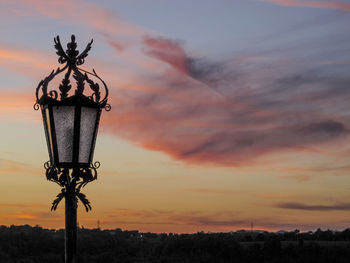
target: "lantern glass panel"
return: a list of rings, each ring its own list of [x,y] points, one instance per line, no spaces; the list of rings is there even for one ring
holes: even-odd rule
[[[52,127],[50,119],[49,109],[47,106],[44,110],[43,114],[44,116],[44,126],[47,142],[48,148],[49,150],[50,160],[53,160],[53,144],[52,131]]]
[[[93,144],[94,138],[93,139],[96,123],[97,113],[99,109],[97,108],[82,107],[81,110],[80,132],[79,153],[79,163],[88,163],[90,162],[89,157],[90,157],[91,149]]]
[[[74,124],[75,106],[53,106],[53,115],[55,127],[56,137],[57,143],[58,159],[59,163],[72,162],[73,152],[73,144]]]

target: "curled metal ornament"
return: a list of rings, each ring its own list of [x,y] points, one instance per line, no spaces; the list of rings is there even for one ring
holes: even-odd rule
[[[51,167],[51,163],[52,162],[48,161],[44,163],[44,168],[47,169],[50,167]]]
[[[58,205],[63,198],[67,198],[67,194],[74,195],[76,201],[77,203],[79,199],[82,202],[87,212],[92,209],[90,201],[86,197],[86,195],[81,192],[81,189],[91,182],[97,179],[97,170],[100,166],[100,164],[97,160],[93,165],[91,162],[89,167],[69,169],[67,168],[60,169],[52,165],[50,161],[43,163],[46,170],[46,176],[48,180],[57,183],[61,187],[61,191],[56,197],[52,204],[51,210],[53,211],[57,209]]]
[[[93,39],[89,42],[84,50],[80,54],[77,49],[77,45],[74,35],[71,35],[71,41],[67,45],[67,49],[64,51],[58,35],[54,40],[56,52],[58,56],[58,63],[65,65],[62,67],[52,71],[47,77],[40,81],[36,90],[36,95],[37,103],[40,103],[41,98],[51,98],[55,100],[63,100],[73,95],[82,94],[94,102],[100,104],[101,108],[105,108],[108,96],[108,88],[106,84],[97,74],[95,70],[91,72],[82,69],[78,67],[84,63],[93,42]],[[48,87],[51,81],[57,76],[65,71],[65,73],[61,82],[57,90],[48,90]],[[73,78],[77,84],[74,93],[71,92],[73,84],[70,82]],[[86,93],[86,87],[88,87],[90,91]],[[34,109],[39,109],[38,106],[34,105]]]
[[[100,163],[99,161],[95,161],[93,165],[94,168],[97,169],[99,168],[101,164]]]
[[[38,103],[36,103],[33,105],[33,109],[36,111],[39,110],[40,106]]]
[[[111,110],[111,105],[107,103],[104,108],[107,112]]]

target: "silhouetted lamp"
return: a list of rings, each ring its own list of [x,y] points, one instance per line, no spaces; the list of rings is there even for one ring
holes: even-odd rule
[[[67,45],[67,50],[64,52],[58,35],[54,40],[56,53],[59,57],[58,62],[65,65],[53,71],[43,80],[39,84],[36,90],[36,99],[35,110],[41,109],[49,156],[49,160],[45,164],[47,179],[56,183],[62,187],[61,192],[53,202],[51,210],[55,210],[61,200],[65,197],[66,203],[66,262],[75,262],[76,240],[76,227],[77,221],[76,212],[78,198],[84,205],[87,212],[91,209],[90,203],[80,190],[88,183],[98,178],[96,169],[100,166],[99,162],[93,163],[93,155],[102,108],[108,111],[112,108],[107,104],[108,88],[104,81],[96,74],[95,70],[88,72],[78,67],[83,64],[91,47],[92,39],[83,52],[79,53],[73,34],[70,41]],[[64,76],[57,87],[48,87],[55,77],[60,75]],[[75,89],[71,87],[75,81]]]

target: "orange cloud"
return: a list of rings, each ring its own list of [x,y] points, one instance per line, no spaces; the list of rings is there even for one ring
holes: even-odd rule
[[[0,108],[0,116],[6,116],[10,113],[11,114],[16,114],[27,113],[29,109],[30,111],[35,101],[34,88],[33,89],[33,94],[21,93],[5,91],[1,91],[0,94],[1,99]]]
[[[30,212],[21,211],[19,212],[1,212],[0,215],[0,219],[3,225],[4,224],[9,225],[24,224],[29,223],[37,225],[38,224],[43,225],[47,227],[52,227],[56,228],[61,226],[62,228],[62,215],[61,213],[58,217],[57,213],[48,212],[44,212],[38,211],[34,212],[30,211]]]
[[[163,224],[161,225],[179,226],[183,228],[190,227],[194,230],[191,231],[198,231],[208,228],[215,227],[222,228],[231,230],[238,227],[242,227],[246,220],[238,219],[232,219],[237,216],[232,212],[211,213],[202,211],[193,211],[189,212],[181,211],[159,210],[145,210],[123,209],[115,209],[108,213],[103,221],[106,224],[116,223],[130,225],[138,225],[138,227],[142,227],[142,225],[156,225]]]
[[[0,208],[20,208],[25,209],[30,208],[28,209],[39,208],[43,208],[47,209],[49,207],[48,205],[38,204],[29,204],[18,203],[14,204],[0,204]]]
[[[43,172],[38,168],[30,164],[23,163],[15,161],[4,159],[0,159],[0,175],[5,175],[22,174],[20,175],[27,174],[37,176],[39,175],[42,176]]]
[[[305,1],[299,0],[259,0],[259,1],[271,3],[284,6],[302,7],[317,8],[335,9],[339,9],[345,11],[350,11],[350,4],[337,1],[315,1],[303,0]]]
[[[6,217],[16,219],[36,219],[37,217],[36,215],[27,213],[16,213],[14,214],[8,214],[4,216]]]

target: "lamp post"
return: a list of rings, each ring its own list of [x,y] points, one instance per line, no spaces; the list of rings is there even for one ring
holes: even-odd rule
[[[73,34],[65,52],[58,36],[54,39],[56,52],[59,57],[57,61],[65,66],[53,71],[39,83],[36,92],[36,102],[34,106],[35,111],[41,109],[49,156],[49,160],[44,164],[47,180],[57,183],[61,187],[61,191],[53,202],[50,210],[55,210],[61,200],[65,197],[65,263],[71,263],[76,262],[77,218],[77,209],[78,199],[82,202],[87,212],[92,209],[90,203],[81,190],[86,184],[97,179],[97,169],[100,165],[99,161],[93,163],[93,155],[102,108],[108,111],[112,108],[107,102],[108,96],[108,88],[104,81],[99,77],[95,71],[89,72],[78,67],[83,64],[91,48],[92,40],[88,44],[83,52],[79,53]],[[49,84],[60,73],[63,77],[58,88],[50,88]],[[76,88],[72,89],[72,81],[76,83]]]

